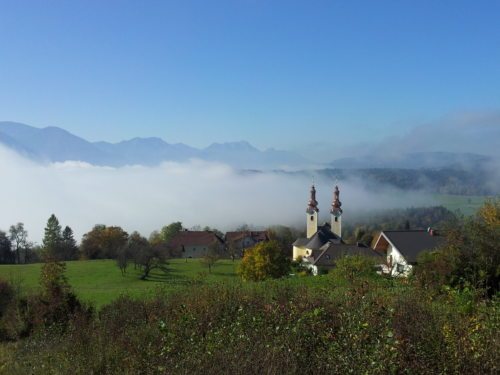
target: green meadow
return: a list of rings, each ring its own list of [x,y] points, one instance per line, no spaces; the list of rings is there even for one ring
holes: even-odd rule
[[[465,215],[473,215],[483,204],[489,197],[485,196],[468,196],[462,195],[440,194],[434,194],[433,197],[437,203],[443,206],[453,212],[459,211]]]
[[[139,279],[140,274],[139,270],[135,270],[133,265],[129,266],[125,275],[122,275],[114,260],[68,261],[66,275],[70,284],[74,291],[81,300],[91,303],[98,307],[110,302],[121,295],[128,295],[132,297],[145,297],[152,296],[159,291],[167,291],[191,284],[233,280],[237,278],[236,271],[238,261],[224,260],[219,261],[210,274],[198,259],[176,259],[169,261],[168,272],[153,271],[147,281]],[[39,281],[41,264],[28,264],[26,265],[0,265],[0,278],[13,282],[24,293],[35,292],[39,287]]]

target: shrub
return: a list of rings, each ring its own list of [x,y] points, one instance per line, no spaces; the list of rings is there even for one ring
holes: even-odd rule
[[[277,241],[268,241],[259,243],[253,247],[245,251],[245,254],[238,268],[238,272],[244,280],[261,281],[270,278],[279,278],[288,274],[290,270],[290,261],[283,255]]]
[[[335,268],[330,273],[331,277],[342,280],[346,280],[352,283],[357,280],[373,277],[377,276],[375,268],[375,261],[370,257],[359,255],[346,255],[335,261]]]

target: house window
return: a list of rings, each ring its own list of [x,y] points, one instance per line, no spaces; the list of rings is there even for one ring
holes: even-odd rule
[[[404,264],[402,264],[398,263],[396,267],[397,272],[399,273],[403,273],[405,270],[405,268]]]

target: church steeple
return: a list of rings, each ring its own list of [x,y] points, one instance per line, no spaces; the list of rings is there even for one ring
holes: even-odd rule
[[[310,214],[314,213],[312,212],[317,212],[319,211],[317,199],[316,201],[316,190],[314,184],[311,187],[310,194],[310,198],[308,204],[308,206],[306,212]]]
[[[318,207],[318,203],[316,199],[316,190],[313,182],[310,192],[310,197],[306,211],[307,221],[306,227],[307,229],[307,238],[311,237],[317,232],[318,222],[318,213],[319,209]]]
[[[341,237],[341,223],[342,207],[341,209],[342,204],[339,198],[339,194],[340,192],[338,186],[335,186],[333,197],[332,207],[330,211],[331,215],[331,229],[333,233],[340,237]]]

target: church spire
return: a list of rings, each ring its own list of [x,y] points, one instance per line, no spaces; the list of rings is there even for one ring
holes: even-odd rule
[[[314,184],[314,182],[311,187],[310,194],[310,198],[308,204],[308,206],[306,212],[310,214],[314,213],[319,211],[317,199],[316,201],[316,190]]]
[[[341,208],[342,204],[339,198],[339,190],[338,186],[335,186],[333,197],[332,207],[330,211],[331,215],[331,229],[334,234],[341,238],[342,237],[341,216],[343,212]]]
[[[330,211],[331,213],[332,214],[340,216],[340,214],[342,214],[341,204],[342,206],[342,204],[339,199],[339,194],[340,192],[338,186],[335,186],[334,194],[333,198],[332,207]]]

